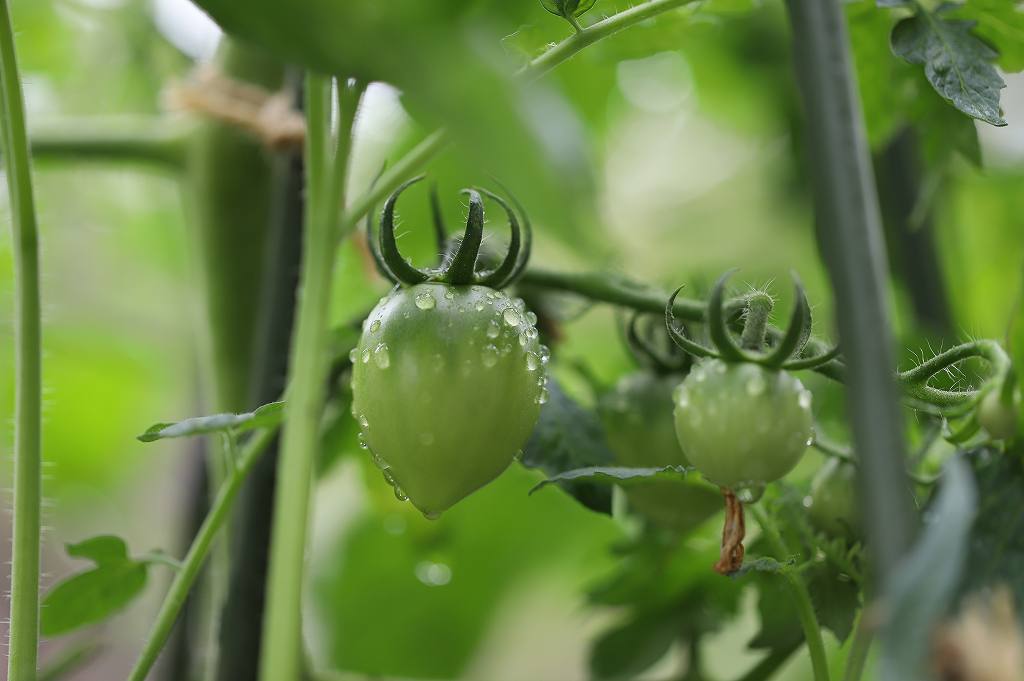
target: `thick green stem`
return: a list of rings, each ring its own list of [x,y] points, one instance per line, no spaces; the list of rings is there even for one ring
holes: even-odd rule
[[[781,568],[780,574],[789,591],[804,633],[812,666],[815,681],[829,681],[828,663],[820,628],[809,592],[801,575],[789,566]],[[784,560],[789,556],[789,552],[778,530],[762,507],[755,505],[749,507],[779,560]]]
[[[55,120],[34,126],[30,133],[31,152],[36,161],[90,161],[112,163],[138,163],[176,172],[184,167],[189,138],[195,126],[185,121],[169,117],[107,117],[95,118],[77,117],[72,119]]]
[[[165,644],[207,557],[219,530],[225,525],[236,497],[248,473],[276,435],[275,428],[257,432],[245,445],[235,468],[220,489],[209,511],[178,570],[159,610],[156,620],[137,661],[128,677],[128,681],[144,681],[152,668]]]
[[[899,407],[891,326],[886,294],[885,255],[877,201],[850,54],[841,0],[788,0],[796,71],[803,101],[814,192],[818,241],[833,284],[840,337],[847,365],[848,408],[860,464],[858,480],[868,539],[879,583],[884,590],[888,578],[911,543],[913,528],[910,492],[906,474],[902,416]]]
[[[764,344],[770,316],[775,303],[769,295],[760,292],[749,296],[744,317],[744,325],[741,338],[741,346],[746,350],[762,351]]]
[[[325,395],[328,360],[328,314],[341,206],[330,204],[334,200],[344,201],[343,191],[333,191],[327,181],[340,181],[343,188],[347,171],[353,112],[342,112],[334,167],[344,169],[340,178],[330,172],[332,160],[326,156],[330,128],[329,109],[330,79],[310,73],[306,83],[307,138],[306,143],[307,203],[302,275],[289,374],[286,415],[278,471],[277,498],[275,502],[260,678],[264,681],[277,681],[299,678],[302,662],[301,627],[301,604],[305,571],[306,542],[313,467],[318,443],[320,419]]]
[[[16,59],[13,31],[7,0],[0,0],[0,97],[2,104],[0,119],[13,231],[16,301],[15,328],[16,380],[11,601],[8,655],[8,681],[36,681],[38,653],[41,504],[41,315],[39,273],[39,245],[22,90]]]

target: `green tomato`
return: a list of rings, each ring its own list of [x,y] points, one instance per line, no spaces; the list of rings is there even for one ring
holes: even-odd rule
[[[811,485],[810,504],[808,511],[812,523],[822,531],[832,536],[854,539],[860,536],[860,527],[858,505],[856,493],[856,471],[853,465],[836,459],[829,459],[816,474]]]
[[[352,411],[360,426],[360,436],[400,498],[406,497],[428,517],[434,517],[498,476],[510,464],[531,433],[547,395],[545,374],[546,350],[539,343],[533,317],[520,300],[512,301],[505,294],[483,286],[455,286],[426,283],[398,289],[379,303],[366,320],[359,344],[353,352]]]
[[[716,359],[703,362],[692,371],[675,392],[675,429],[680,444],[694,466],[710,481],[724,488],[735,490],[756,489],[782,477],[794,468],[805,452],[812,435],[811,393],[804,388],[800,381],[786,371],[769,369],[750,363],[729,364]]]
[[[639,371],[623,377],[612,390],[601,397],[598,408],[608,442],[619,464],[630,467],[690,466],[678,443],[672,417],[672,395],[681,378],[677,375],[660,376],[648,371]],[[719,511],[722,505],[721,495],[705,484],[689,480],[658,479],[630,484],[624,488],[630,507],[657,525],[681,532],[689,531]]]
[[[1017,414],[1013,406],[1004,404],[1001,399],[1000,390],[991,388],[981,399],[977,411],[978,422],[993,438],[1006,440],[1015,436],[1017,428]]]

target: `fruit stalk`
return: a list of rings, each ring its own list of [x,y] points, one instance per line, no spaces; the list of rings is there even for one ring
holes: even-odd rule
[[[720,559],[714,566],[715,571],[724,575],[730,575],[739,570],[742,566],[745,551],[743,543],[745,536],[745,515],[743,505],[732,490],[721,488],[725,501],[725,519],[723,528]]]
[[[15,343],[16,361],[16,400],[14,466],[14,496],[10,618],[7,678],[11,681],[36,681],[38,656],[40,547],[41,519],[41,312],[39,276],[39,245],[23,97],[17,64],[12,24],[7,0],[0,0],[0,98],[3,104],[0,119],[12,220],[16,285]]]

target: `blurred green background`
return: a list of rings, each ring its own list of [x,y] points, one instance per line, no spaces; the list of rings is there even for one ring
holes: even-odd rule
[[[788,271],[799,270],[816,311],[817,333],[832,338],[829,291],[815,248],[784,14],[779,3],[714,0],[642,25],[590,48],[544,80],[566,116],[550,133],[582,140],[592,176],[589,192],[574,182],[548,190],[574,206],[572,213],[536,205],[534,263],[567,270],[604,269],[665,286],[686,282],[700,292],[724,269],[738,266],[737,286],[766,286],[781,297],[780,320],[789,306]],[[188,500],[194,492],[198,451],[189,443],[140,444],[134,437],[152,423],[205,413],[211,401],[201,367],[205,322],[195,246],[190,240],[183,184],[170,173],[152,168],[39,160],[35,167],[42,234],[45,341],[46,583],[75,569],[62,553],[62,543],[109,531],[126,537],[133,549],[181,551]],[[527,497],[540,474],[517,466],[434,523],[396,500],[347,431],[330,441],[340,461],[327,470],[317,489],[306,637],[312,658],[321,667],[406,677],[568,681],[586,678],[589,643],[619,614],[615,608],[587,606],[585,592],[613,571],[618,560],[610,547],[630,534],[629,527],[583,508],[555,488]],[[917,69],[896,61],[887,48],[891,16],[863,0],[848,5],[867,119],[882,188],[903,196],[908,174],[916,186],[910,207],[885,203],[888,220],[894,300],[904,359],[974,336],[1002,337],[1016,297],[1024,248],[1024,78],[1011,75],[1003,99],[1009,126],[1003,130],[975,124],[940,103]],[[217,34],[185,0],[14,0],[13,10],[31,125],[78,116],[160,115],[163,90],[211,56]],[[393,158],[426,130],[393,89],[375,85],[361,124],[354,185],[365,188],[385,158]],[[618,340],[613,312],[597,306],[581,309],[566,325],[560,360],[582,360],[607,383],[632,367]],[[158,569],[146,597],[103,628],[103,655],[74,679],[118,679],[131,664],[169,576]],[[532,0],[519,0],[495,19],[494,34],[513,64],[567,35],[569,28]],[[13,397],[11,240],[0,239],[0,449],[10,452]],[[758,626],[750,592],[735,623],[705,642],[707,670],[717,678],[736,677],[759,657],[744,647]],[[340,325],[386,291],[352,242],[343,249],[333,320]],[[459,216],[458,187],[487,180],[460,155],[446,152],[433,166],[452,225]],[[403,198],[403,249],[424,265],[433,254],[422,188]],[[841,397],[834,387],[810,377],[819,418],[834,435],[843,435]],[[717,540],[714,521],[690,540],[698,564]],[[675,651],[643,678],[673,679],[683,653]],[[798,655],[787,665],[785,679],[809,678],[809,662]],[[588,21],[628,6],[619,0],[599,0]],[[805,481],[821,459],[813,452],[792,479]],[[911,172],[897,165],[909,147]],[[66,644],[48,642],[47,656]]]

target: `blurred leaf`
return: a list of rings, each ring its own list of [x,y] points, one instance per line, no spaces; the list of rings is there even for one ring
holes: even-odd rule
[[[590,652],[589,665],[592,679],[633,679],[662,659],[672,646],[680,637],[680,612],[663,612],[630,619],[604,632],[593,642]]]
[[[788,566],[792,565],[793,561],[791,560],[784,563],[773,558],[763,557],[750,561],[746,561],[740,569],[729,576],[733,578],[738,578],[753,572],[770,573],[779,573]]]
[[[757,608],[760,624],[758,632],[748,643],[748,647],[753,649],[788,650],[803,642],[804,637],[797,612],[790,593],[776,574],[755,574],[753,582],[758,592]]]
[[[538,468],[552,476],[587,467],[601,466],[614,461],[614,455],[608,446],[598,416],[592,411],[584,408],[567,395],[556,380],[550,379],[548,384],[549,398],[542,408],[537,425],[523,449],[521,463],[528,468]],[[561,478],[564,487],[573,497],[592,510],[610,513],[611,503],[611,491],[595,485],[583,474]],[[549,483],[542,481],[541,486]]]
[[[549,12],[558,16],[567,17],[571,15],[575,17],[581,16],[592,8],[597,0],[540,0],[543,7]]]
[[[996,126],[1007,125],[1000,110],[999,95],[1005,84],[991,62],[999,55],[993,49],[971,32],[975,22],[943,18],[940,11],[930,12],[922,11],[913,17],[900,21],[893,30],[891,38],[893,52],[911,63],[924,65],[926,77],[938,93],[963,113]]]
[[[977,450],[968,459],[975,474],[980,504],[970,535],[970,543],[960,591],[963,594],[1003,584],[1011,588],[1016,595],[1018,603],[1024,602],[1024,523],[1021,519],[1020,509],[1024,507],[1024,445],[1018,442],[1014,448],[1004,453],[988,449]]]
[[[531,494],[548,485],[568,481],[584,481],[606,484],[629,485],[633,480],[637,482],[660,478],[677,479],[681,475],[685,475],[686,469],[681,466],[669,466],[653,468],[610,467],[588,467],[562,472],[540,482],[530,490]]]
[[[273,402],[260,407],[253,412],[238,414],[225,413],[186,419],[175,423],[158,423],[151,426],[142,434],[136,438],[143,442],[151,442],[162,439],[186,437],[230,430],[242,432],[258,428],[266,428],[275,426],[282,422],[284,414],[284,402]]]
[[[974,31],[998,50],[999,54],[997,62],[1004,71],[1015,72],[1024,70],[1024,10],[1018,0],[969,0],[956,8],[953,12],[955,16],[977,22]]]
[[[969,534],[977,506],[977,491],[969,466],[960,458],[953,458],[945,465],[941,485],[925,526],[914,546],[891,577],[884,599],[886,618],[881,634],[883,643],[880,669],[882,681],[905,681],[922,677],[930,653],[934,628],[952,603],[966,560],[970,539]]]
[[[46,636],[56,636],[105,619],[119,611],[141,593],[147,581],[148,562],[129,559],[125,542],[117,536],[98,536],[76,544],[69,544],[66,549],[69,556],[91,560],[96,564],[95,568],[77,574],[57,584],[46,596],[42,604],[40,632]]]

